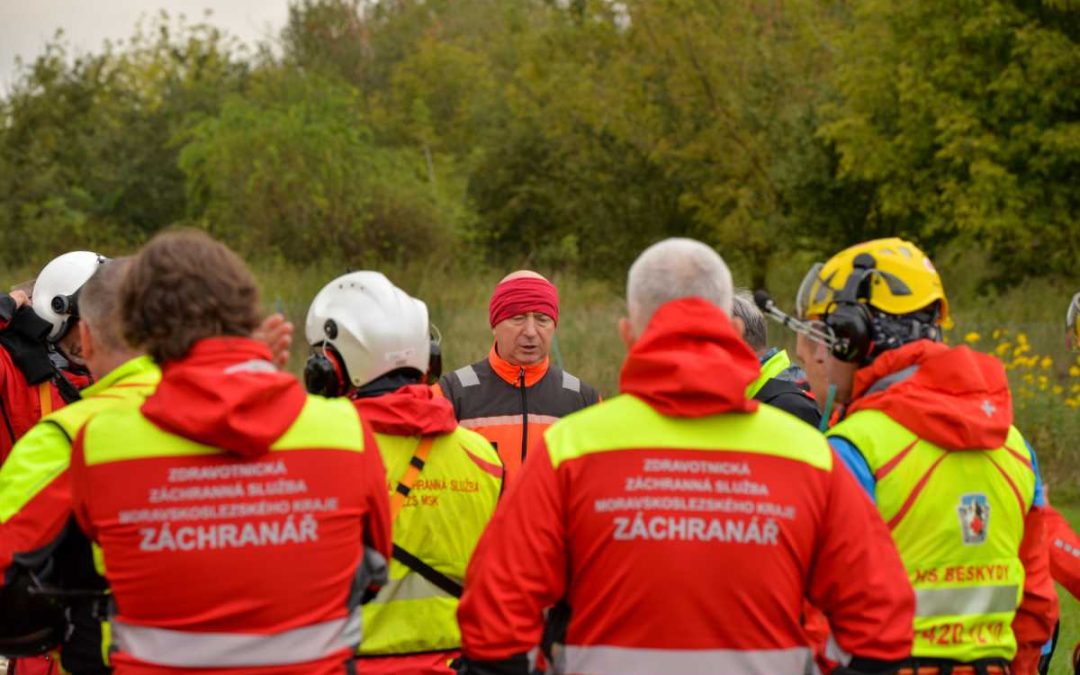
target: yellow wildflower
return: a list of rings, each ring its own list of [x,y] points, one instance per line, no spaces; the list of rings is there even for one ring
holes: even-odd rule
[[[1060,385],[1054,385],[1052,390],[1054,395],[1060,395],[1064,392],[1064,387]]]
[[[1052,367],[1053,363],[1052,357],[1048,356],[1044,356],[1039,363],[1039,367],[1044,370],[1048,370]]]
[[[1069,368],[1068,372],[1071,377],[1080,377],[1080,366],[1074,365]]]
[[[977,342],[982,338],[978,332],[970,332],[965,335],[964,339],[966,343],[973,344]]]

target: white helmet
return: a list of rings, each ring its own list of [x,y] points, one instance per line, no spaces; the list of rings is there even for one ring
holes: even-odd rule
[[[55,258],[44,267],[36,278],[32,295],[32,307],[36,314],[52,326],[47,338],[51,342],[55,342],[65,335],[72,319],[78,317],[77,297],[79,291],[86,282],[107,259],[96,253],[85,251],[73,251]]]
[[[306,338],[310,346],[322,344],[331,345],[341,357],[352,386],[360,387],[396,369],[412,368],[424,375],[429,367],[431,339],[427,307],[423,302],[410,296],[395,286],[381,272],[359,271],[346,274],[330,282],[317,294],[308,311],[305,329]]]

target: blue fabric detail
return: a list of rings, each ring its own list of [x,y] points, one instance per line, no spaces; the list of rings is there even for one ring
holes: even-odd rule
[[[767,350],[763,355],[759,357],[759,364],[763,365],[781,350],[778,348],[774,347]]]
[[[1055,642],[1052,637],[1041,649],[1041,655],[1046,656],[1050,654],[1054,650]]]
[[[1047,503],[1045,492],[1045,485],[1042,478],[1036,454],[1029,442],[1025,439],[1025,444],[1029,452],[1035,477],[1035,484],[1032,502],[1032,507],[1045,507]]]
[[[876,481],[867,462],[857,447],[845,438],[834,436],[828,439],[830,444],[871,499],[876,502]]]

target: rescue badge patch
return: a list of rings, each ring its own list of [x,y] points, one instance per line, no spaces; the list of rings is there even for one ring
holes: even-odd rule
[[[990,508],[987,497],[981,493],[963,494],[957,510],[959,516],[964,544],[970,545],[981,544],[985,542],[989,526]]]

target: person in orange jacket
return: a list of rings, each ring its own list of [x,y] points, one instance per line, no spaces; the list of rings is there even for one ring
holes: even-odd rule
[[[451,401],[460,425],[479,433],[495,446],[505,467],[507,484],[511,483],[523,463],[532,443],[557,419],[597,402],[600,397],[595,389],[575,376],[551,363],[549,356],[559,320],[559,300],[557,287],[536,272],[519,271],[506,276],[495,288],[489,303],[489,321],[495,339],[487,358],[443,376],[436,388]]]
[[[620,332],[629,349],[620,380],[622,395],[563,418],[544,433],[481,540],[469,568],[458,616],[463,639],[464,673],[482,675],[525,675],[543,643],[549,645],[555,672],[601,675],[631,673],[713,673],[769,675],[810,672],[813,654],[799,622],[805,596],[828,614],[847,673],[893,672],[910,654],[914,600],[895,547],[872,505],[817,430],[787,414],[746,397],[747,386],[761,375],[758,359],[731,323],[732,288],[730,272],[716,251],[694,240],[672,239],[647,248],[630,269],[628,287],[629,318],[620,322]],[[702,377],[702,373],[724,373],[725,377]]]

